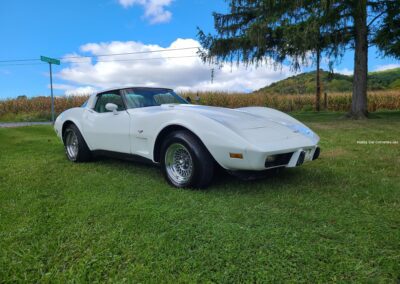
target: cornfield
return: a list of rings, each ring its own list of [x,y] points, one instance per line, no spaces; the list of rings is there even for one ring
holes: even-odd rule
[[[315,99],[315,95],[280,95],[257,93],[250,94],[240,93],[214,92],[202,92],[198,93],[190,92],[184,92],[179,94],[184,98],[190,98],[192,102],[204,105],[229,107],[234,108],[249,106],[263,106],[275,108],[287,112],[313,110]],[[51,102],[49,97],[37,97],[29,99],[11,99],[0,101],[0,119],[8,116],[25,115],[34,118],[49,119]],[[373,112],[377,110],[400,110],[400,91],[381,91],[377,92],[368,92],[368,101],[369,111]],[[327,111],[349,111],[351,103],[351,93],[332,93],[327,95]],[[88,97],[82,96],[55,97],[55,110],[57,114],[69,108],[80,106]],[[323,106],[323,98],[321,98],[321,106]],[[198,96],[199,100],[195,100]]]
[[[298,111],[304,111],[313,110],[315,103],[315,95],[308,94],[306,95],[280,95],[256,93],[250,94],[217,92],[211,93],[202,92],[204,93],[181,93],[180,95],[185,98],[189,97],[195,103],[197,95],[200,98],[199,103],[204,105],[219,106],[234,108],[249,106],[262,106],[274,108],[287,112]],[[400,110],[400,91],[381,91],[377,92],[368,92],[368,101],[369,111],[373,112],[377,110]],[[349,111],[351,104],[351,93],[332,93],[327,95],[327,111]],[[321,107],[323,108],[324,102],[323,95],[321,101]]]
[[[41,96],[28,99],[23,98],[21,99],[11,99],[0,101],[0,120],[9,120],[9,118],[18,117],[23,117],[22,121],[23,120],[50,120],[51,116],[51,101],[50,97]],[[64,110],[82,105],[87,98],[87,96],[70,96],[66,97],[55,97],[55,109],[56,115],[64,111]]]

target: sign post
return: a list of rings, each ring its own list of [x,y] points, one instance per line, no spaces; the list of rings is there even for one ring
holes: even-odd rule
[[[49,63],[50,80],[51,94],[51,112],[52,120],[53,126],[55,122],[54,103],[53,89],[52,74],[52,64],[59,65],[60,65],[60,60],[43,56],[41,56],[40,59],[41,61]]]

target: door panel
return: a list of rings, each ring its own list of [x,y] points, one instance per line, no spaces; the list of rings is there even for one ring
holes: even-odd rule
[[[86,116],[85,121],[84,130],[86,135],[85,136],[92,150],[104,150],[125,153],[130,153],[130,142],[129,135],[130,121],[129,114],[125,111],[120,111],[116,114],[110,112],[102,113],[98,113],[90,110],[86,110],[85,115]]]
[[[152,149],[150,149],[149,140],[150,131],[148,131],[148,126],[142,122],[145,121],[141,115],[140,108],[136,109],[129,109],[129,113],[131,120],[130,131],[131,135],[130,140],[131,138],[131,148],[132,154],[138,155],[152,160]]]
[[[126,110],[121,96],[115,92],[111,94],[100,94],[97,99],[96,105],[94,109],[86,109],[84,116],[84,121],[83,125],[86,141],[91,149],[92,150],[103,150],[124,153],[131,153],[130,144],[130,116]],[[117,104],[118,110],[116,113],[110,112],[105,109],[106,103],[112,103]]]

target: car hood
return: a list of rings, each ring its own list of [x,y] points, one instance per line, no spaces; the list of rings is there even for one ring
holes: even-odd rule
[[[172,107],[176,110],[190,111],[192,113],[196,113],[200,115],[205,116],[229,127],[230,128],[239,130],[259,128],[270,127],[280,123],[278,122],[270,121],[261,116],[233,109],[218,107],[205,106],[193,105],[164,105],[161,107]]]
[[[188,114],[197,114],[211,119],[232,130],[241,136],[252,142],[265,140],[265,135],[267,135],[269,141],[288,139],[300,136],[305,136],[313,140],[315,139],[314,134],[309,128],[289,116],[287,118],[274,116],[272,112],[268,115],[269,111],[266,109],[267,115],[260,115],[248,112],[243,109],[232,109],[219,107],[185,104],[180,105],[174,104],[167,104],[159,106],[140,109],[143,111],[150,113],[168,111],[173,111],[184,112]]]
[[[300,136],[305,136],[313,141],[320,140],[307,126],[288,116],[288,118],[278,117],[274,116],[272,112],[269,117],[267,110],[267,115],[259,115],[247,112],[242,109],[231,109],[227,108],[193,105],[164,105],[161,107],[166,108],[187,111],[201,115],[218,122],[227,127],[233,130],[243,137],[254,142],[253,140],[259,140],[268,133],[269,141],[273,141],[285,139],[289,139]]]

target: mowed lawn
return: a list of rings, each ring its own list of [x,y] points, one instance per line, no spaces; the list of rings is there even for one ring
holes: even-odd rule
[[[400,275],[400,144],[358,144],[357,141],[400,141],[400,112],[379,112],[367,121],[348,121],[340,118],[342,114],[324,113],[317,115],[313,113],[297,114],[298,118],[306,123],[321,136],[322,155],[319,160],[262,180],[245,182],[224,174],[219,174],[210,188],[202,191],[174,189],[167,185],[157,167],[109,159],[101,159],[85,164],[73,164],[66,159],[62,145],[49,125],[0,130],[0,282],[28,281],[33,282],[223,282],[354,282],[398,282]]]

